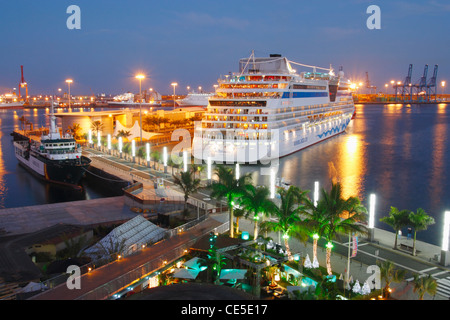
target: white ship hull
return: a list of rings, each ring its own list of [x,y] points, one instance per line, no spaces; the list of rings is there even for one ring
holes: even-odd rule
[[[208,99],[214,94],[200,93],[189,93],[184,99],[176,100],[176,103],[180,106],[201,106],[206,107],[208,104]]]
[[[286,133],[274,130],[272,139],[262,140],[243,140],[238,142],[234,139],[210,139],[204,138],[200,135],[195,135],[193,141],[193,154],[195,158],[205,161],[209,159],[214,162],[231,164],[236,163],[261,163],[278,159],[301,150],[335,136],[344,132],[351,120],[352,113],[349,113],[341,119],[321,124],[311,126],[305,130],[293,131]]]
[[[24,102],[13,102],[9,103],[0,103],[0,109],[5,109],[18,108],[22,108],[24,106]]]

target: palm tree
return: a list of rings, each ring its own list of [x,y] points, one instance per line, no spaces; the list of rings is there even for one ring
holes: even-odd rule
[[[280,232],[282,233],[289,261],[293,259],[288,241],[289,237],[294,237],[305,243],[308,238],[308,231],[301,217],[304,213],[305,207],[303,204],[306,192],[301,190],[295,186],[290,186],[288,190],[281,188],[277,191],[280,196],[280,206],[274,205],[270,210],[271,213],[278,221],[264,221],[261,225],[261,229],[269,231]]]
[[[81,136],[81,132],[82,128],[81,127],[78,123],[75,123],[70,126],[68,126],[68,129],[70,133],[71,133],[74,138],[74,139],[79,140]]]
[[[96,137],[98,134],[98,132],[103,130],[103,126],[104,126],[102,122],[98,120],[97,121],[93,121],[91,124],[91,129],[95,131],[96,133]]]
[[[239,235],[239,221],[241,217],[245,216],[245,210],[240,208],[236,208],[234,211],[234,215],[236,218],[236,234]]]
[[[230,237],[233,238],[234,236],[234,218],[233,214],[234,206],[234,201],[245,193],[245,190],[250,183],[251,177],[249,173],[241,176],[239,179],[235,179],[235,174],[233,169],[226,167],[222,165],[218,165],[215,170],[215,173],[218,177],[218,181],[213,182],[210,187],[212,190],[211,197],[219,200],[225,198],[229,209]]]
[[[123,130],[119,130],[117,133],[116,138],[119,139],[121,137],[127,139],[130,135],[131,137],[131,132],[129,131]]]
[[[416,235],[417,231],[427,230],[428,226],[434,224],[435,222],[434,218],[429,216],[422,208],[420,208],[415,212],[416,213],[412,212],[409,214],[409,220],[411,225],[414,229],[413,250],[413,255],[416,255]]]
[[[425,293],[427,293],[432,296],[436,295],[437,291],[437,281],[431,277],[431,275],[421,277],[419,274],[415,274],[414,277],[413,284],[414,282],[414,287],[413,291],[416,293],[417,292],[419,296],[419,300],[423,300]]]
[[[332,241],[339,233],[344,234],[354,233],[363,235],[368,233],[368,228],[361,224],[367,221],[367,211],[365,207],[361,205],[359,198],[355,197],[350,197],[347,199],[342,198],[342,190],[340,182],[333,184],[329,194],[325,189],[322,189],[321,198],[317,204],[317,210],[325,214],[324,223],[320,225],[319,233],[327,240],[326,251],[327,252],[326,257],[327,271],[330,276],[332,274],[331,261],[331,257]]]
[[[307,208],[306,215],[304,221],[310,231],[310,235],[313,239],[313,259],[317,259],[317,255],[318,241],[323,235],[322,233],[324,229],[324,225],[327,224],[327,213],[326,208],[322,205],[319,207],[313,203],[310,199],[306,199],[305,204]]]
[[[395,232],[395,236],[394,249],[397,249],[398,235],[399,230],[409,224],[409,213],[411,213],[407,210],[403,210],[399,211],[396,207],[391,207],[391,209],[389,213],[389,216],[381,218],[380,221],[385,223],[392,227],[393,228]]]
[[[246,213],[253,219],[254,223],[254,239],[257,239],[258,235],[258,222],[260,218],[260,214],[263,216],[267,215],[273,207],[274,203],[269,199],[270,194],[270,190],[265,186],[256,187],[252,185],[249,185],[246,191],[243,195],[239,203],[243,206],[244,210],[248,212]]]
[[[378,267],[379,265],[380,271],[380,275],[381,279],[385,281],[385,286],[383,290],[383,296],[385,297],[389,297],[390,291],[390,285],[393,281],[398,283],[403,281],[405,277],[406,273],[406,269],[395,269],[395,267],[394,263],[388,260],[387,260],[383,262],[377,262]]]
[[[187,209],[187,201],[190,195],[191,194],[197,191],[200,186],[200,179],[195,179],[194,176],[194,172],[191,170],[189,170],[185,172],[181,172],[179,177],[175,175],[173,175],[174,183],[180,187],[183,190],[184,194],[184,210],[186,213]]]

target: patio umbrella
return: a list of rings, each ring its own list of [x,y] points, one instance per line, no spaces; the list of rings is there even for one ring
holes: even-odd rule
[[[220,279],[244,279],[247,272],[247,269],[223,269],[221,270]]]
[[[176,269],[172,276],[176,278],[191,279],[195,279],[200,271],[201,270],[194,270],[190,269],[180,268],[181,269]]]

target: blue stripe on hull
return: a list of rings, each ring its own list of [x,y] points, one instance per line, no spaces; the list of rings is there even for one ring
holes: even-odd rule
[[[320,139],[321,139],[328,136],[329,135],[333,135],[341,131],[344,131],[348,125],[350,121],[350,119],[348,119],[345,123],[339,126],[334,127],[329,130],[326,131],[321,134],[317,135]]]

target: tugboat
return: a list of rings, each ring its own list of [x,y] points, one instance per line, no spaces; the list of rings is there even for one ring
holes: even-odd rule
[[[53,113],[53,100],[51,104],[50,124],[50,128],[42,133],[40,137],[35,134],[37,132],[15,131],[11,134],[14,138],[14,143],[15,155],[19,162],[23,166],[34,174],[48,182],[63,185],[74,188],[81,189],[80,182],[91,162],[89,158],[82,156],[81,147],[76,142],[73,136],[68,133],[61,135],[59,129],[56,125],[56,118]]]

